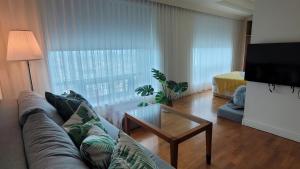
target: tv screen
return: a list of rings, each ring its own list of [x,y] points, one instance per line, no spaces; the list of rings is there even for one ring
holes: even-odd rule
[[[265,83],[282,85],[295,86],[300,86],[300,43],[277,43],[255,44],[250,44],[247,49],[246,61],[245,74],[245,80]]]

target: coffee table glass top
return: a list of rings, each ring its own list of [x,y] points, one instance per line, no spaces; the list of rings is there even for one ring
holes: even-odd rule
[[[193,129],[194,128],[199,127],[203,125],[206,125],[208,123],[206,121],[199,118],[187,116],[186,117],[184,113],[179,112],[172,108],[167,107],[167,106],[156,104],[145,107],[141,107],[131,111],[127,112],[127,114],[134,118],[147,124],[148,125],[158,129],[164,133],[172,137],[176,137],[185,133]]]

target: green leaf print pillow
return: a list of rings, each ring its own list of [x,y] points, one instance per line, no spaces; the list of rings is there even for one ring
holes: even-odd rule
[[[153,160],[147,155],[142,147],[136,142],[126,134],[124,132],[120,131],[117,145],[116,145],[112,155],[111,162],[108,169],[158,169],[158,168]]]
[[[81,143],[87,136],[88,131],[95,125],[99,127],[105,131],[106,132],[99,118],[93,110],[87,105],[84,102],[80,104],[80,105],[76,111],[70,118],[63,126],[63,127],[69,135],[77,147],[79,147]]]

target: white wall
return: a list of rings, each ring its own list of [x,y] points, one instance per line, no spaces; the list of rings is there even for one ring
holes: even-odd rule
[[[245,114],[243,124],[287,138],[300,142],[300,99],[297,98],[297,93],[299,89],[298,87],[293,95],[289,86],[276,86],[276,90],[273,94],[268,91],[267,84],[251,82],[248,82],[247,86],[246,101]],[[300,0],[256,0],[256,7],[253,20],[253,34],[252,43],[275,42],[300,42]]]
[[[16,99],[18,96],[20,91],[25,90],[30,90],[30,85],[28,69],[26,63],[27,62],[15,61],[6,61],[7,52],[7,48],[8,34],[10,30],[31,30],[35,35],[42,49],[43,49],[43,45],[41,27],[39,23],[39,16],[37,8],[37,0],[0,0],[0,86],[2,90],[3,99]],[[45,59],[34,61],[30,61],[31,69],[31,73],[33,82],[34,90],[39,93],[44,94],[45,89],[49,89],[48,80],[48,75],[45,63]]]

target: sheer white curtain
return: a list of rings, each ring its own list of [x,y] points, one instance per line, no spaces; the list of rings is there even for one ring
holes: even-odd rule
[[[139,86],[147,84],[157,85],[151,74],[151,68],[158,68],[167,74],[170,79],[177,81],[187,81],[191,85],[187,94],[210,88],[213,75],[228,72],[232,69],[233,58],[237,55],[236,51],[240,37],[241,21],[232,20],[157,3],[147,0],[43,0],[39,0],[42,14],[42,20],[45,32],[45,40],[48,56],[48,65],[50,74],[52,89],[55,93],[61,93],[69,88],[81,93],[96,105],[111,104],[136,98],[134,89]]]
[[[57,93],[61,93],[68,89],[73,89],[83,94],[92,104],[97,105],[110,104],[130,100],[135,98],[135,88],[145,84],[151,84],[156,85],[151,75],[151,68],[160,68],[160,59],[157,46],[156,33],[153,27],[153,13],[150,2],[142,0],[133,1],[121,0],[48,0],[42,0],[40,3],[42,14],[42,19],[44,28],[48,54],[48,64],[53,92]]]
[[[164,67],[170,78],[179,81],[185,81],[189,82],[189,91],[185,94],[200,92],[211,88],[213,76],[217,74],[226,73],[234,69],[235,58],[241,58],[239,51],[240,47],[242,27],[242,21],[234,20],[193,11],[162,5],[158,5],[156,14],[158,19],[158,30],[160,37],[160,46],[161,52],[164,57]]]
[[[200,91],[210,89],[212,85],[212,77],[218,74],[227,73],[234,69],[235,55],[242,57],[239,46],[241,41],[242,22],[218,17],[206,16],[199,16],[195,16],[195,22],[194,26],[196,31],[194,31],[193,36],[192,56],[191,63],[192,72],[191,73],[192,77],[191,86],[191,91]]]

